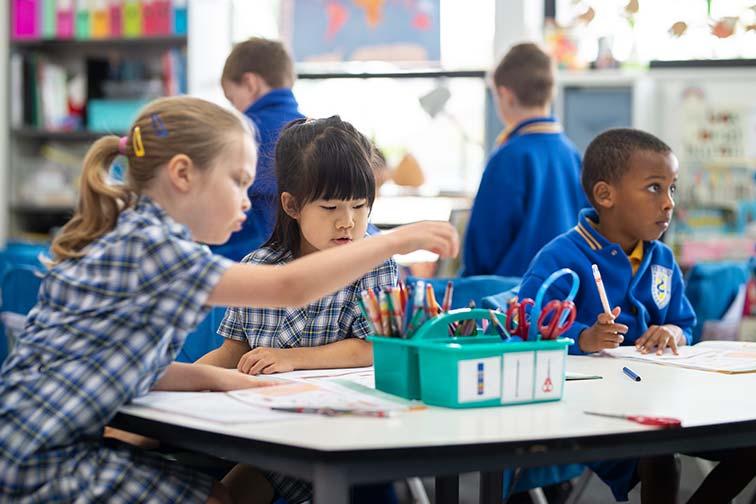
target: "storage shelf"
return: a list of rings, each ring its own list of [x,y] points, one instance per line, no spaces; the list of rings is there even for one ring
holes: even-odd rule
[[[33,128],[13,128],[12,135],[18,138],[23,138],[36,140],[57,141],[69,141],[76,142],[93,141],[109,134],[112,134],[120,136],[125,133],[119,132],[101,132],[84,130],[78,131],[56,131]]]
[[[169,35],[171,36],[151,37],[117,38],[87,39],[44,39],[22,40],[11,40],[10,45],[11,49],[28,50],[68,50],[90,48],[101,48],[108,49],[130,47],[153,46],[159,45],[172,46],[179,46],[187,44],[187,37],[183,35]]]
[[[11,210],[18,213],[33,214],[72,214],[75,210],[74,206],[52,205],[19,204],[11,204]]]

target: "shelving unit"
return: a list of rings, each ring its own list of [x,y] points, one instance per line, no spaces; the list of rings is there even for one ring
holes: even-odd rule
[[[8,108],[4,115],[8,128],[7,140],[8,154],[4,180],[9,238],[36,241],[48,241],[55,230],[70,218],[75,204],[81,161],[88,145],[106,133],[123,134],[133,114],[146,101],[174,89],[186,92],[188,36],[184,35],[148,35],[137,37],[50,39],[10,39],[11,29],[4,36],[8,43]],[[84,99],[77,118],[77,106],[71,98],[72,81],[77,79],[84,90],[78,94]],[[97,116],[92,117],[92,100],[99,100]],[[14,21],[11,11],[6,26]],[[107,127],[111,120],[117,127]],[[166,75],[173,81],[168,85]]]

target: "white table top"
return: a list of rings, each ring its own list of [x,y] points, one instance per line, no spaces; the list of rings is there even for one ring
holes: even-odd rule
[[[614,413],[672,416],[681,419],[684,427],[688,427],[756,419],[756,402],[753,395],[756,388],[756,373],[733,375],[683,369],[618,359],[569,356],[567,368],[569,372],[603,375],[603,380],[571,381],[566,383],[564,397],[561,401],[528,405],[465,409],[450,409],[430,407],[426,410],[405,413],[393,418],[335,417],[312,416],[305,423],[301,420],[248,424],[223,425],[131,405],[122,408],[122,412],[151,420],[238,437],[324,451],[339,451],[479,444],[626,433],[655,429],[624,420],[584,415],[584,410]],[[631,381],[621,370],[626,364],[643,378],[641,382]]]

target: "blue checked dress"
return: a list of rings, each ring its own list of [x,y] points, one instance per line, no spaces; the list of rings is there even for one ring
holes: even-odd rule
[[[123,404],[148,392],[181,348],[185,337],[208,312],[203,303],[231,261],[211,255],[208,248],[193,241],[188,229],[172,220],[159,206],[143,197],[134,208],[123,211],[115,229],[86,247],[84,257],[65,261],[49,270],[41,285],[38,303],[29,314],[25,330],[0,370],[0,502],[83,502],[134,503],[205,502],[211,490],[212,478],[120,442],[102,439],[103,428]]]
[[[336,292],[302,308],[268,309],[246,308],[228,308],[217,333],[226,338],[248,342],[251,348],[260,347],[290,348],[295,347],[311,347],[324,345],[353,337],[363,339],[371,333],[367,321],[362,317],[357,300],[362,290],[397,285],[397,264],[390,259],[369,272],[358,280]],[[267,472],[266,476],[278,494],[292,504],[312,499],[312,486],[307,482],[275,473]],[[264,247],[246,256],[242,262],[281,265],[292,261],[294,257],[291,251]]]

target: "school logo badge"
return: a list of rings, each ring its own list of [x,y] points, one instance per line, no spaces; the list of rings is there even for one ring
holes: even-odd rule
[[[652,297],[659,310],[664,308],[669,304],[671,292],[672,269],[657,265],[651,265],[652,275],[652,286],[651,284]]]

